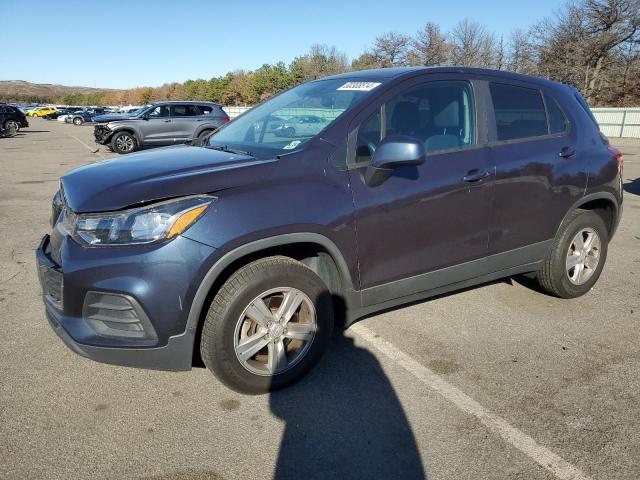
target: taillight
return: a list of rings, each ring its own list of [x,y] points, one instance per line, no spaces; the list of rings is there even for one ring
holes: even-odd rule
[[[623,157],[621,151],[611,146],[608,146],[608,148],[609,152],[613,154],[615,159],[618,163],[618,168],[621,175],[623,171],[624,160],[623,162]]]
[[[228,123],[230,120],[230,118],[228,117],[222,117],[221,119],[223,123]]]

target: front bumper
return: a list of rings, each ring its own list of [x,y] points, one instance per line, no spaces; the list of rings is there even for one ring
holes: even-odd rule
[[[104,145],[108,144],[114,132],[108,128],[104,125],[98,125],[100,124],[94,126],[94,134],[95,142],[99,144]]]
[[[75,353],[102,363],[162,370],[182,371],[191,369],[196,328],[187,328],[186,320],[193,295],[200,281],[199,274],[200,266],[206,271],[206,260],[214,250],[196,242],[181,237],[151,250],[128,251],[121,257],[113,259],[115,249],[111,249],[111,258],[108,262],[105,256],[106,248],[85,249],[66,238],[58,255],[53,254],[50,237],[46,234],[36,251],[37,268],[42,289],[47,321],[63,342]],[[100,335],[92,326],[83,313],[83,305],[89,291],[126,295],[132,298],[144,309],[157,334],[152,344],[148,341]],[[56,258],[63,259],[59,264]]]

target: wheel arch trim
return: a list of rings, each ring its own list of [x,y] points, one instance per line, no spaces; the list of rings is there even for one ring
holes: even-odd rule
[[[558,230],[564,224],[573,211],[590,202],[596,200],[606,200],[613,206],[615,218],[613,222],[613,227],[609,238],[613,237],[613,235],[619,222],[619,217],[621,206],[615,196],[609,192],[593,192],[585,195],[575,202],[568,210],[558,226]]]
[[[206,299],[212,287],[222,272],[234,262],[248,255],[275,247],[303,243],[316,244],[326,250],[335,262],[337,268],[344,283],[345,290],[353,291],[353,282],[346,262],[341,252],[332,240],[321,234],[308,232],[290,233],[256,240],[240,246],[226,253],[216,261],[204,276],[195,294],[191,304],[187,321],[186,331],[195,331],[198,325]]]

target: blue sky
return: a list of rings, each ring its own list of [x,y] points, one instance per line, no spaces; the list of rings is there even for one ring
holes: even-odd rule
[[[484,24],[487,28],[506,37],[514,29],[527,27],[558,8],[560,0],[454,0],[395,0],[391,2],[352,0],[297,1],[255,0],[224,1],[108,0],[42,0],[0,0],[0,45],[4,45],[0,65],[0,80],[25,80],[33,82],[111,88],[128,88],[138,86],[157,86],[167,82],[217,76],[236,69],[251,69],[281,60],[288,64],[295,56],[304,54],[313,43],[333,44],[353,59],[369,46],[377,35],[390,31],[413,34],[427,21],[437,22],[446,31],[464,17]]]

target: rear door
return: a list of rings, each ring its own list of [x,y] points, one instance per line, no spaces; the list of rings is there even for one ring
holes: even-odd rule
[[[502,83],[498,80],[489,82],[490,99],[493,106],[491,114],[490,147],[492,160],[496,167],[489,249],[491,254],[507,252],[522,249],[513,257],[516,264],[523,264],[539,260],[544,257],[560,223],[565,213],[582,195],[586,186],[587,172],[582,160],[585,153],[576,150],[577,138],[566,109],[562,109],[553,91],[534,85],[517,82]]]
[[[193,104],[172,104],[170,108],[171,116],[173,139],[173,143],[182,143],[192,139],[195,131],[202,119],[200,110]]]
[[[170,114],[170,110],[168,105],[158,105],[148,112],[146,119],[140,121],[138,127],[142,134],[144,144],[172,144],[174,137]]]

